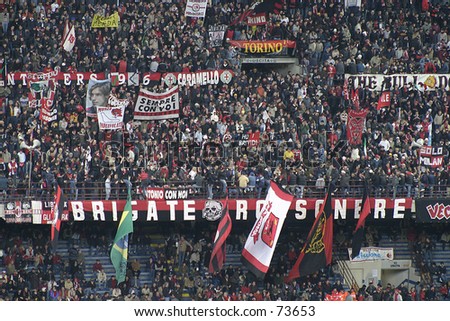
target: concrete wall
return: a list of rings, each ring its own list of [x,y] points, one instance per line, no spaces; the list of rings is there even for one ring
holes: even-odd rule
[[[376,284],[381,280],[382,285],[384,286],[389,283],[396,287],[406,279],[414,281],[419,281],[420,277],[415,274],[415,269],[412,267],[411,260],[394,260],[392,261],[381,260],[377,261],[354,262],[346,261],[357,282],[359,287],[369,284],[370,280]]]

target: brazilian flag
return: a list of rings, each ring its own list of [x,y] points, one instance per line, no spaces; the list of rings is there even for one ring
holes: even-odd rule
[[[129,233],[133,232],[132,210],[131,201],[131,192],[129,188],[128,190],[127,201],[122,214],[118,228],[111,251],[110,256],[111,260],[116,272],[116,278],[119,284],[125,280],[127,264],[128,254],[128,245]]]

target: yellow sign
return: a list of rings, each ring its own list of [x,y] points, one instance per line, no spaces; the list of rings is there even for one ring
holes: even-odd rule
[[[104,17],[100,15],[96,14],[94,16],[92,22],[91,28],[118,28],[119,18],[118,12],[115,12],[115,13],[111,15],[108,17]]]

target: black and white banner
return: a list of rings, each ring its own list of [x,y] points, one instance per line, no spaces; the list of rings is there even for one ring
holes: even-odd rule
[[[437,168],[443,166],[444,166],[444,147],[439,147],[425,146],[420,148],[420,164],[426,166],[432,167],[433,168]]]
[[[191,194],[192,194],[192,190],[191,190],[187,188],[166,188],[152,187],[148,187],[144,192],[147,200],[184,200],[188,199]]]
[[[225,33],[227,29],[227,25],[211,25],[208,30],[209,34],[209,39],[211,47],[217,47],[222,46]]]
[[[450,91],[450,74],[394,74],[390,75],[378,74],[367,74],[355,75],[345,74],[345,80],[347,80],[349,84],[349,88],[357,88],[360,84],[362,88],[367,88],[371,91],[394,90],[397,85],[399,89],[405,86],[410,90],[429,91],[436,90],[440,88],[446,91]]]
[[[179,118],[179,89],[177,85],[164,93],[154,93],[141,88],[138,98],[136,102],[134,114],[134,119],[141,120],[161,120]]]

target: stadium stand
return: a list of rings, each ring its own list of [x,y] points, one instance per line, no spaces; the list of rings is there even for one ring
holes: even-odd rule
[[[449,61],[450,42],[448,20],[450,9],[449,1],[361,1],[359,6],[347,7],[342,1],[264,1],[254,8],[251,1],[212,0],[203,20],[185,16],[186,1],[35,0],[31,1],[1,1],[0,96],[0,198],[6,222],[0,221],[1,261],[0,300],[322,300],[341,288],[360,300],[392,300],[397,287],[404,300],[448,300],[448,238],[442,239],[448,217],[440,217],[439,206],[448,206],[450,129],[448,115],[450,84]],[[207,199],[229,199],[237,216],[236,198],[252,204],[266,195],[270,180],[278,183],[300,200],[323,199],[327,187],[333,188],[336,199],[353,201],[361,197],[367,183],[371,197],[386,203],[388,217],[407,212],[404,222],[380,224],[378,246],[395,248],[396,259],[412,260],[421,283],[366,285],[356,288],[347,283],[335,264],[295,283],[285,284],[283,278],[293,264],[285,256],[291,246],[296,257],[309,230],[293,225],[281,240],[275,259],[276,265],[263,282],[253,278],[240,263],[240,251],[249,227],[246,221],[232,232],[224,271],[209,275],[204,255],[198,265],[177,265],[173,230],[206,249],[213,234],[211,225],[196,224],[198,235],[192,235],[186,222],[159,222],[161,229],[151,230],[147,221],[132,236],[127,283],[115,285],[109,251],[117,226],[110,222],[94,222],[96,201],[123,206],[130,186],[141,216],[152,193],[163,193],[173,200],[195,200],[197,217]],[[136,107],[145,90],[157,96],[175,85],[179,85],[179,118],[152,121],[137,118]],[[59,185],[72,205],[57,249],[52,249],[49,240],[50,206]],[[124,117],[119,129],[100,129],[104,125],[90,108],[95,102],[92,87],[106,80],[110,87],[108,104],[110,115]],[[99,259],[108,278],[98,283],[92,267]],[[285,59],[290,65],[274,64],[275,59]],[[91,215],[92,219],[81,219],[81,213]],[[187,210],[175,207],[175,215]],[[167,206],[160,217],[171,213]],[[108,217],[118,209],[109,207]],[[415,219],[431,223],[428,228]],[[406,232],[409,223],[413,232]]]

